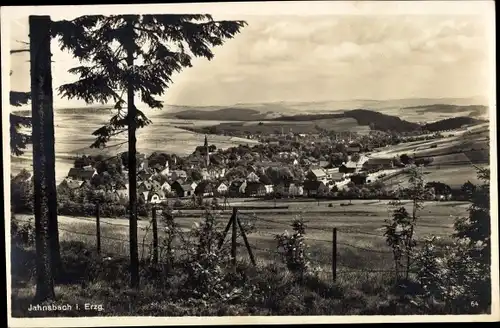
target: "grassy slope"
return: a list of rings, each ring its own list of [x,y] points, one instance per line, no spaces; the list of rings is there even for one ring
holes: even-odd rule
[[[72,279],[57,286],[58,303],[82,303],[104,304],[105,310],[101,312],[84,313],[84,315],[145,315],[168,316],[191,315],[236,315],[240,314],[277,315],[290,315],[395,314],[409,311],[400,304],[393,304],[392,301],[396,296],[391,288],[391,274],[376,270],[391,270],[391,255],[380,230],[387,215],[387,203],[375,201],[353,201],[353,206],[340,206],[340,202],[321,202],[319,206],[316,202],[289,202],[291,213],[281,214],[277,211],[257,211],[258,217],[276,222],[256,221],[257,233],[252,233],[249,237],[258,265],[255,269],[245,269],[253,273],[243,279],[250,279],[245,285],[251,283],[261,287],[264,299],[258,302],[240,301],[204,305],[193,300],[187,301],[181,291],[182,271],[161,277],[160,286],[144,267],[141,290],[138,295],[124,288],[127,284],[126,266],[128,262],[127,220],[102,219],[103,253],[113,256],[112,261],[104,262],[81,253],[75,242],[83,243],[91,251],[95,243],[95,223],[77,218],[60,217],[64,261]],[[306,238],[313,266],[318,266],[322,269],[317,278],[308,279],[302,284],[297,284],[282,266],[274,252],[275,246],[273,235],[284,232],[294,215],[303,211],[309,227],[306,231]],[[429,203],[421,213],[422,217],[417,227],[417,239],[432,233],[445,236],[450,235],[452,222],[450,215],[464,215],[467,203]],[[27,313],[26,309],[34,293],[33,281],[28,269],[14,274],[13,297],[13,316],[36,316],[36,313]],[[331,227],[338,227],[338,283],[331,282]],[[181,225],[187,228],[200,219],[200,214],[177,219]],[[238,258],[244,262],[248,261],[246,250],[241,246],[238,250]],[[46,313],[51,316],[77,316],[82,314],[74,311],[70,313]],[[99,275],[98,279],[82,286],[79,279],[87,279],[95,274]],[[147,248],[140,248],[141,258],[149,253]],[[143,229],[139,229],[140,241],[147,232]],[[149,224],[142,220],[139,227],[143,228]],[[146,238],[146,245],[151,241],[150,232]],[[257,202],[251,205],[264,205],[269,202]],[[223,226],[227,219],[227,212],[221,222]],[[67,233],[68,228],[81,234]],[[109,238],[126,240],[121,242]],[[106,222],[120,225],[111,226]],[[160,233],[160,245],[163,238]]]
[[[245,210],[243,204],[240,208],[240,212],[244,213],[241,220],[250,220],[255,214],[257,218],[255,222],[256,232],[249,235],[250,244],[257,247],[257,257],[263,260],[270,260],[273,256],[275,246],[274,235],[291,229],[289,225],[295,216],[300,215],[309,222],[307,236],[313,246],[313,258],[328,271],[331,260],[331,232],[333,227],[337,227],[339,231],[338,241],[355,246],[383,251],[388,251],[381,229],[388,214],[388,206],[387,201],[369,200],[371,201],[353,200],[353,206],[341,206],[345,201],[322,201],[319,206],[316,201],[300,202],[287,202],[289,210]],[[417,229],[417,235],[423,236],[433,233],[443,235],[450,235],[452,227],[452,219],[450,215],[457,216],[465,214],[468,205],[462,202],[450,203],[429,202],[422,212],[422,218]],[[108,219],[102,218],[101,230],[103,251],[118,255],[128,255],[128,219]],[[95,245],[95,224],[92,218],[84,218],[60,216],[61,239],[82,241],[91,245]],[[340,266],[356,267],[356,269],[369,268],[373,269],[386,267],[386,261],[381,261],[380,256],[373,259],[369,252],[359,250],[356,254],[347,246],[339,246],[340,257],[345,259],[345,263],[340,263]],[[202,212],[194,210],[182,210],[182,216],[177,219],[178,224],[185,230],[189,230],[195,222],[199,222],[202,217]],[[149,220],[140,220],[139,225],[139,240],[144,240],[147,248],[152,239]],[[220,215],[222,226],[226,223],[231,213],[228,211]],[[267,204],[273,206],[273,201],[251,202],[252,207]],[[20,220],[27,220],[29,216],[19,215]],[[330,203],[334,207],[327,207]]]

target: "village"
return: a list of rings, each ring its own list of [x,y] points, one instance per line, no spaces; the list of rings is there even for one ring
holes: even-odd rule
[[[316,135],[300,135],[292,139],[289,135],[267,136],[266,142],[252,146],[242,145],[224,150],[218,149],[208,143],[206,134],[203,146],[198,146],[191,156],[183,157],[161,153],[153,153],[148,157],[144,154],[138,154],[138,166],[137,187],[139,200],[144,203],[157,204],[173,199],[220,197],[225,198],[283,198],[294,197],[314,198],[332,196],[350,186],[369,185],[397,174],[408,167],[409,163],[402,163],[399,158],[371,158],[368,146],[360,144],[361,137],[351,134],[345,139],[340,139],[336,135],[334,140]],[[115,161],[116,167],[110,170],[107,164],[103,170],[101,164],[108,159],[92,160],[88,161],[89,157],[85,157],[88,163],[81,162],[69,170],[67,177],[57,188],[76,191],[87,185],[96,191],[118,199],[128,199],[127,169],[122,160]]]

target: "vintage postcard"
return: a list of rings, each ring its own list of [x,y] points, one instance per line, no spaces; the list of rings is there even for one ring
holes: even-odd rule
[[[1,7],[4,182],[9,327],[73,327],[143,325],[187,325],[293,323],[478,322],[499,320],[495,28],[493,1],[299,1],[295,2],[199,3],[146,5]]]

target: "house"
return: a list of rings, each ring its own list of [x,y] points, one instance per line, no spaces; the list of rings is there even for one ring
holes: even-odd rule
[[[169,162],[167,160],[165,166],[162,170],[161,169],[159,173],[165,176],[168,176],[170,172]]]
[[[304,192],[304,189],[302,185],[294,183],[291,183],[288,189],[288,194],[291,196],[302,196]]]
[[[226,195],[228,192],[228,187],[226,183],[222,182],[216,188],[216,193],[219,195]]]
[[[187,175],[186,171],[182,170],[174,170],[172,171],[171,172],[171,176],[173,180],[177,180],[180,179],[184,180],[187,179]]]
[[[147,203],[155,204],[159,204],[160,203],[166,198],[164,193],[161,191],[154,191],[148,193],[146,200]]]
[[[341,172],[337,172],[329,175],[329,180],[333,182],[339,182],[345,179],[345,174]]]
[[[319,162],[316,158],[315,158],[311,156],[306,159],[311,163],[316,164]]]
[[[317,180],[322,180],[326,178],[327,178],[327,174],[326,174],[325,170],[319,168],[315,168],[310,170],[310,174],[312,174],[315,178]]]
[[[71,168],[68,173],[67,178],[74,180],[84,181],[88,181],[92,179],[96,174],[97,176],[97,170],[93,168],[91,169],[75,168]]]
[[[139,199],[144,202],[148,202],[149,191],[142,191],[144,192],[139,192]]]
[[[75,190],[83,187],[87,182],[86,181],[67,179],[65,179],[59,184],[58,189],[60,188],[60,190],[64,189],[69,190]]]
[[[347,173],[347,174],[351,173],[355,173],[359,168],[357,162],[348,161],[340,166],[339,168],[339,172],[343,173]]]
[[[348,154],[359,153],[361,150],[361,145],[357,143],[351,143],[346,147],[346,151]]]
[[[175,191],[179,198],[180,197],[188,197],[193,195],[194,190],[191,184],[182,184],[178,181],[175,181],[171,186],[172,190]]]
[[[259,177],[256,173],[252,172],[248,174],[246,178],[248,180],[246,181],[253,182],[257,182],[259,181]]]
[[[321,160],[319,162],[319,166],[322,168],[324,168],[328,166],[330,164],[329,161]]]
[[[152,180],[153,174],[150,172],[143,170],[145,171],[141,171],[138,175],[139,180],[144,181]]]
[[[172,191],[171,184],[170,186],[169,182],[165,181],[160,187],[161,190],[166,193],[170,193]]]
[[[363,164],[363,169],[366,170],[389,169],[395,168],[394,167],[394,159],[390,158],[371,158]]]
[[[199,196],[208,197],[213,196],[214,194],[214,190],[212,185],[209,181],[205,180],[199,183],[194,190],[194,193]]]
[[[115,186],[114,190],[117,195],[121,197],[128,197],[128,189],[129,185],[127,184],[117,183]]]
[[[153,185],[151,181],[142,181],[138,183],[137,188],[138,192],[151,191],[153,187]]]
[[[289,186],[290,184],[287,182],[281,182],[274,187],[274,192],[278,195],[286,195],[288,194]]]
[[[266,189],[263,183],[259,182],[248,182],[246,187],[245,190],[245,194],[249,197],[261,197],[265,195],[266,193]]]
[[[209,180],[211,178],[209,173],[207,169],[208,168],[202,168],[200,172],[202,177],[202,180]]]
[[[299,163],[298,159],[294,158],[296,159],[293,159],[292,165],[296,165],[294,166],[299,165]]]
[[[198,185],[198,183],[196,182],[187,182],[184,184],[189,184],[194,192],[194,190],[195,190]]]
[[[331,179],[332,176],[337,176],[340,172],[339,173],[339,168],[332,168],[330,169],[323,169],[324,172],[326,176],[326,178]],[[343,173],[342,174],[343,176]]]
[[[320,196],[326,195],[328,193],[329,189],[326,185],[326,184],[321,181],[306,181],[304,184],[303,192],[309,197]]]
[[[266,189],[266,194],[270,194],[273,193],[274,189],[274,186],[271,184],[264,184],[264,186]]]
[[[236,196],[240,195],[242,194],[241,190],[245,190],[244,189],[246,186],[246,181],[234,180],[230,185],[228,191],[229,195],[233,197]]]

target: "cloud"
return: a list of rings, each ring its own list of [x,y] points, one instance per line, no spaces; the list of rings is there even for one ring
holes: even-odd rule
[[[483,16],[403,15],[383,16],[379,15],[361,16],[324,15],[320,16],[268,16],[234,17],[246,20],[248,24],[235,38],[214,49],[215,58],[211,61],[201,58],[193,59],[193,67],[173,76],[174,83],[167,91],[164,101],[173,104],[192,104],[205,105],[288,100],[303,101],[356,98],[371,98],[438,97],[465,97],[469,95],[485,94],[488,72],[486,27]],[[53,69],[55,86],[71,79],[66,70],[77,63],[59,50],[55,43],[53,49],[56,65]],[[17,33],[16,38],[22,37],[23,33]]]

